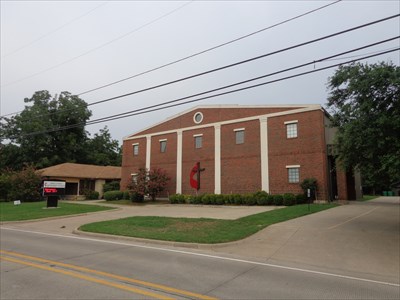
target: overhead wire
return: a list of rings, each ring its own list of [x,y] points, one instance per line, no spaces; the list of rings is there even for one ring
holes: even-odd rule
[[[185,6],[189,4],[195,0],[192,0],[174,9],[163,15],[159,17],[155,18],[155,19],[128,32],[120,36],[100,45],[85,52],[77,56],[71,58],[65,61],[53,66],[35,73],[23,78],[5,84],[0,87],[6,87],[12,85],[39,75],[59,67],[77,59],[97,50],[98,50],[127,36],[142,29],[143,28],[148,26],[164,18],[181,9]]]
[[[319,7],[296,16],[263,28],[245,35],[239,37],[234,39],[206,49],[187,56],[171,62],[162,65],[130,76],[107,84],[103,85],[102,86],[78,93],[76,94],[79,96],[98,90],[135,78],[175,64],[217,49],[244,39],[262,32],[284,24],[294,20],[298,19],[307,15],[323,9],[330,6],[342,1],[343,0],[338,0],[333,2]]]
[[[160,84],[149,87],[120,95],[97,101],[87,104],[88,107],[91,106],[111,101],[149,91],[163,87],[173,84],[191,79],[209,74],[226,69],[250,62],[297,48],[331,38],[340,35],[363,28],[377,24],[400,16],[400,14],[397,14],[370,22],[359,25],[354,27],[321,37],[301,43],[284,48],[261,55],[240,61],[220,67],[181,78]],[[52,112],[40,117],[42,117],[58,113],[56,112]],[[71,111],[75,109],[70,109],[67,111]]]
[[[260,83],[224,92],[182,102],[178,103],[177,102],[181,101],[201,95],[245,83],[252,81],[249,80],[200,93],[146,107],[132,111],[97,119],[87,122],[78,123],[56,128],[24,134],[8,138],[12,140],[17,138],[54,132],[65,130],[82,126],[86,126],[120,119],[156,111],[183,105],[221,96],[238,92],[266,85],[273,83],[290,79],[306,75],[324,70],[370,58],[400,50],[400,46],[398,48],[380,52],[348,61],[299,73]],[[258,80],[258,79],[274,75],[298,68],[328,59],[354,51],[359,50],[358,48],[344,52],[311,62],[294,67],[293,67],[268,74],[253,80]],[[365,48],[366,46],[359,48]]]
[[[289,22],[300,18],[340,2],[344,0],[337,0],[327,4],[301,14],[296,16],[263,28],[258,30],[231,40],[201,51],[195,53],[190,55],[163,65],[136,74],[116,81],[110,83],[105,85],[82,92],[75,94],[79,96],[98,90],[117,84],[124,81],[138,77],[175,64],[189,59],[211,51],[233,43],[265,31],[284,24]],[[20,113],[22,111],[19,111],[0,116],[3,117],[8,116]]]
[[[104,2],[99,5],[79,16],[70,20],[62,25],[50,31],[28,43],[2,56],[2,58],[4,58],[10,56],[32,45],[49,36],[69,25],[86,16],[103,6],[107,4],[109,2]]]

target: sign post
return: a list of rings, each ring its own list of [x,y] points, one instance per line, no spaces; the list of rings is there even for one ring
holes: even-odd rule
[[[308,203],[308,211],[310,211],[310,207],[311,195],[311,189],[307,189],[307,193]]]
[[[64,181],[43,181],[43,196],[47,196],[47,207],[58,207],[58,202],[59,196],[64,195],[65,195],[65,190],[66,182]]]

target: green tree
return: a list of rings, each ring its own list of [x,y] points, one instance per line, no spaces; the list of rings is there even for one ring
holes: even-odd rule
[[[94,134],[93,138],[88,140],[86,149],[88,154],[87,163],[98,165],[110,165],[119,166],[121,165],[122,157],[121,148],[117,140],[112,139],[107,126],[102,129],[100,129],[99,133]]]
[[[330,92],[328,102],[333,118],[333,126],[337,127],[338,131],[336,139],[340,161],[343,167],[347,170],[358,167],[363,177],[363,185],[378,189],[383,189],[400,180],[400,140],[399,136],[400,130],[400,67],[384,62],[376,64],[354,64],[347,66],[341,66],[329,80],[328,85]]]
[[[87,134],[85,130],[85,125],[87,121],[91,116],[91,112],[87,109],[87,105],[82,99],[67,92],[63,92],[58,96],[52,97],[48,91],[38,91],[30,98],[25,98],[24,102],[29,104],[25,108],[20,114],[10,118],[2,118],[0,125],[0,138],[7,140],[11,140],[11,143],[4,146],[15,150],[17,145],[20,158],[24,163],[33,164],[37,169],[64,162],[78,162],[85,157],[85,144],[87,140]],[[76,124],[80,125],[59,131],[57,129]]]
[[[32,97],[24,99],[27,104],[21,113],[11,118],[0,118],[0,144],[0,170],[8,168],[20,170],[27,164],[31,164],[38,169],[65,162],[71,162],[101,165],[121,165],[121,149],[117,141],[112,139],[107,126],[95,134],[92,140],[84,127],[92,114],[85,101],[67,92],[63,92],[58,96],[53,96],[47,91],[39,91],[34,93]]]

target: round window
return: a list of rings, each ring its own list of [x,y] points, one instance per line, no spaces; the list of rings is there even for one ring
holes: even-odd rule
[[[203,120],[203,114],[201,112],[197,112],[196,114],[195,112],[194,118],[194,122],[197,124],[201,123]]]

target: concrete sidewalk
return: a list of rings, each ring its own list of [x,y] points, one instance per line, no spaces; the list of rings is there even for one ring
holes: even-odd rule
[[[372,279],[400,283],[400,197],[382,197],[368,202],[354,202],[314,214],[302,217],[270,226],[246,239],[236,242],[214,245],[185,244],[126,238],[122,238],[136,243],[148,243],[163,244],[167,246],[196,248],[200,251],[209,253],[229,255],[239,258],[253,259],[269,263],[316,270]],[[68,235],[72,235],[75,229],[84,224],[99,221],[116,219],[131,216],[148,216],[193,217],[232,219],[268,210],[275,207],[237,207],[152,204],[140,206],[118,206],[118,210],[95,213],[79,216],[32,222],[14,223],[9,223],[2,226],[27,230]],[[96,233],[96,237],[111,238]],[[115,206],[106,202],[106,206]]]

